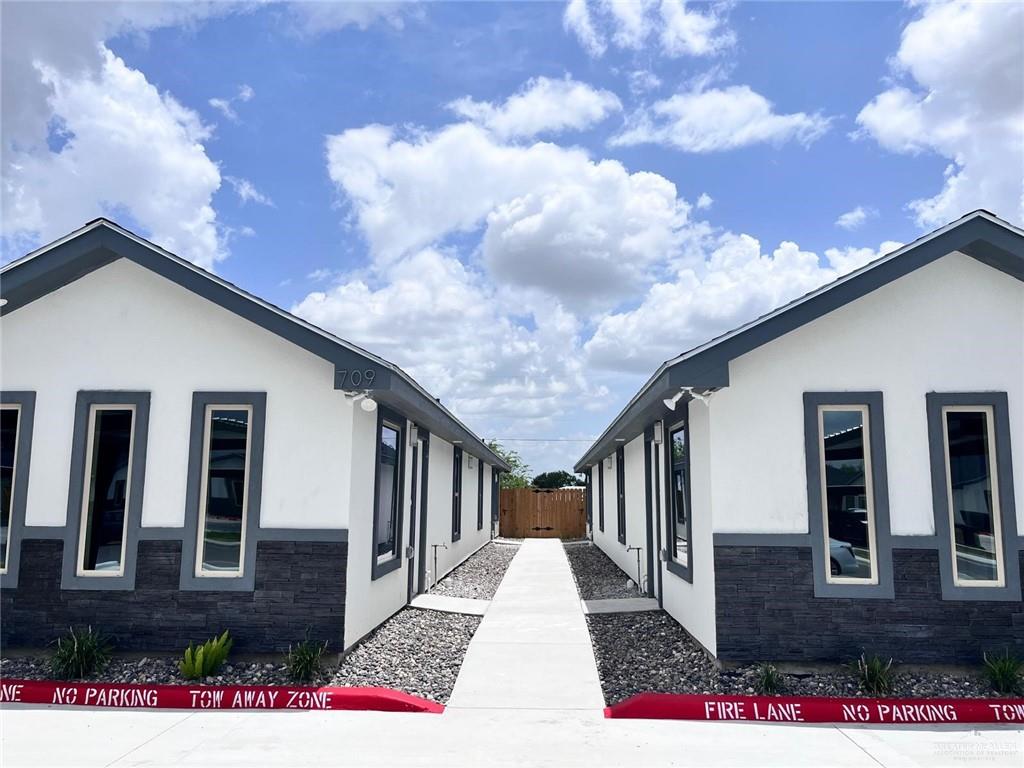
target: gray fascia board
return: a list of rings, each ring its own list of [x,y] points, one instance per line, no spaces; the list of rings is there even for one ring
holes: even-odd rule
[[[576,470],[592,464],[612,440],[626,436],[624,425],[634,422],[634,412],[644,408],[646,391],[660,384],[666,372],[672,387],[695,386],[719,387],[728,385],[728,366],[730,361],[863,296],[950,253],[961,252],[1020,280],[1024,280],[1024,231],[984,211],[976,211],[796,300],[664,363],[640,390],[575,466]]]

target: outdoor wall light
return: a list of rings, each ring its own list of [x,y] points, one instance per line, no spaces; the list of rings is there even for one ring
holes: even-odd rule
[[[468,468],[472,470],[475,466],[474,462],[474,458],[472,455],[468,455]]]
[[[682,389],[670,398],[663,399],[663,402],[668,409],[674,411],[677,403],[682,397],[685,393],[685,389]]]
[[[376,411],[378,403],[365,392],[360,392],[352,396],[350,401],[352,404],[359,402],[361,409],[366,412],[369,413]]]
[[[664,423],[659,421],[654,424],[653,438],[653,442],[657,445],[661,445],[663,441]]]
[[[414,447],[419,440],[419,433],[417,425],[412,425],[409,429],[409,443],[410,447]]]
[[[664,399],[663,402],[668,409],[674,411],[678,402],[685,394],[689,394],[692,398],[700,401],[706,405],[708,405],[712,391],[707,389],[699,393],[695,388],[689,387],[682,387],[678,393],[669,398]]]

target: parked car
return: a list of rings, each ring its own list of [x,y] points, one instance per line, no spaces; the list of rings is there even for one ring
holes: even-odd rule
[[[830,558],[830,571],[832,576],[854,576],[858,575],[859,566],[851,544],[847,542],[829,538]]]

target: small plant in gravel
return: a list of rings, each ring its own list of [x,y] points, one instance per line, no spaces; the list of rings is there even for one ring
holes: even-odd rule
[[[998,693],[1011,694],[1015,692],[1021,687],[1022,679],[1022,668],[1024,668],[1024,661],[1019,659],[1006,648],[1002,655],[994,655],[990,656],[987,652],[983,654],[985,675],[992,686]]]
[[[755,689],[759,694],[768,695],[773,695],[779,692],[783,686],[783,676],[773,664],[767,663],[763,663],[757,667],[754,685]]]
[[[860,685],[864,691],[874,695],[883,695],[891,693],[893,686],[893,659],[884,660],[877,655],[868,656],[863,652],[860,657],[853,666]]]
[[[54,641],[55,650],[50,662],[51,670],[54,676],[59,679],[71,679],[87,677],[102,669],[111,658],[111,647],[105,636],[89,627],[83,628],[70,627],[68,633]]]
[[[297,682],[308,682],[318,676],[321,670],[322,658],[328,646],[329,640],[322,643],[315,642],[310,639],[310,632],[307,628],[305,637],[303,641],[294,646],[290,646],[285,658],[285,662],[292,679]]]
[[[190,643],[179,663],[179,669],[183,677],[190,680],[202,679],[216,673],[227,658],[234,641],[229,637],[229,633],[226,629],[219,637],[214,637],[197,647]]]

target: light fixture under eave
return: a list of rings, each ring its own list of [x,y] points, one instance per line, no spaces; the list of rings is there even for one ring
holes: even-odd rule
[[[375,412],[377,408],[377,403],[373,398],[366,396],[361,400],[360,405],[361,409],[366,412],[369,413]]]
[[[685,390],[681,390],[671,397],[663,400],[664,405],[670,410],[674,411],[678,402],[683,396],[685,394]]]

